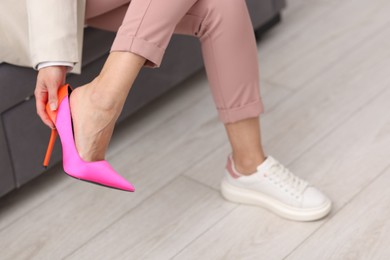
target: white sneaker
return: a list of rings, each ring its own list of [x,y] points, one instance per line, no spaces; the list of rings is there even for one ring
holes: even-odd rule
[[[226,167],[226,172],[221,184],[221,192],[224,198],[230,201],[234,202],[254,205],[263,207],[285,218],[300,221],[311,221],[319,219],[327,215],[330,211],[332,203],[324,194],[305,181],[296,176],[269,155],[264,162],[257,167],[257,171],[249,176],[245,176],[237,172],[230,153]]]

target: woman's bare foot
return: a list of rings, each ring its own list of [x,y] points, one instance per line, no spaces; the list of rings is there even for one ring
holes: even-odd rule
[[[119,116],[131,87],[139,71],[145,63],[145,58],[130,52],[111,52],[100,74],[90,83],[75,89],[70,96],[70,105],[73,123],[76,147],[82,159],[86,161],[94,161],[103,160],[114,129],[115,123]]]
[[[73,90],[70,96],[70,103],[76,147],[81,158],[86,161],[93,161],[104,160],[106,151],[110,141],[117,118],[119,115],[120,111],[116,111],[115,106],[109,106],[94,93],[93,92],[94,85],[97,81],[92,81],[91,83],[77,88]]]

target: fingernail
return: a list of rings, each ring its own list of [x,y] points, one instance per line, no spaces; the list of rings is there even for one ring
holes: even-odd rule
[[[57,107],[55,103],[51,103],[50,105],[50,109],[53,111],[54,111],[58,108]]]

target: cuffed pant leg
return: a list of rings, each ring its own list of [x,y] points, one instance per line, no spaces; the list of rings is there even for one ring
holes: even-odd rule
[[[112,46],[111,51],[126,51],[135,53],[147,59],[146,66],[157,67],[161,64],[162,57],[177,24],[197,0],[166,0],[162,1],[156,0],[132,0],[130,4],[122,24],[118,31],[117,35]]]

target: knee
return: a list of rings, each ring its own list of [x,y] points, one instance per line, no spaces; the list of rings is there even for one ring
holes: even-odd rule
[[[200,33],[202,35],[203,35],[210,31],[214,30],[221,25],[225,25],[225,27],[235,24],[244,19],[248,18],[248,11],[247,6],[245,0],[203,0],[205,7],[206,13],[204,17],[203,25],[204,25]]]

